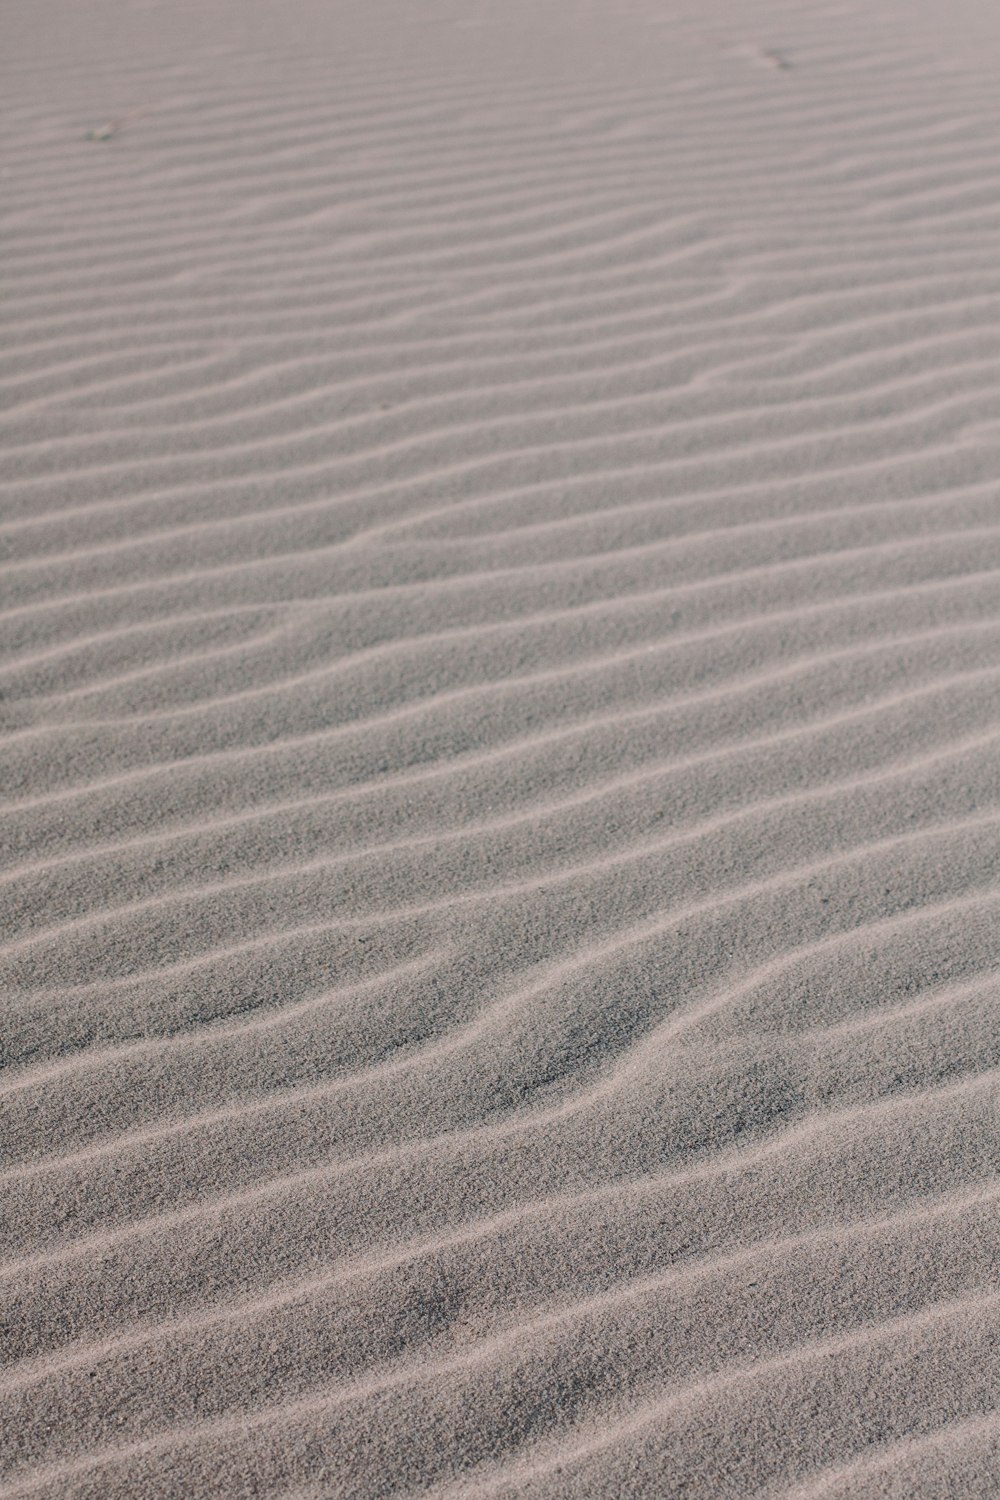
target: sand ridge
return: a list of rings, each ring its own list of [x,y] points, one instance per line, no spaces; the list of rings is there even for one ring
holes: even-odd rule
[[[1000,131],[995,102],[1000,20],[983,0],[670,0],[339,0],[36,2],[5,17],[0,519],[0,1498],[435,1497],[977,1500],[1000,1493],[1000,422]]]

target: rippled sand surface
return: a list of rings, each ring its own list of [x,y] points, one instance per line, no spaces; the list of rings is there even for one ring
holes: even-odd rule
[[[5,9],[0,525],[0,1367],[0,1496],[68,1500],[383,1497],[670,1500],[984,1500],[1000,1488],[1000,9],[974,0],[280,0],[39,0]]]

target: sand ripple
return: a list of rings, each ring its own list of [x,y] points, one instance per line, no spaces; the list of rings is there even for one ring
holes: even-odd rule
[[[39,3],[8,15],[0,509],[0,933],[0,1495],[52,1497],[586,1497],[964,1500],[1000,1493],[1000,257],[999,20],[972,0],[881,3],[403,0]]]

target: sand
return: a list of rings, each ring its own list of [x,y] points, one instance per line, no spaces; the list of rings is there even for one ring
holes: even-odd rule
[[[1000,11],[983,0],[169,0],[38,0],[6,7],[0,647],[3,802],[0,812],[0,1496],[75,1500],[426,1497],[977,1500],[1000,1490]]]

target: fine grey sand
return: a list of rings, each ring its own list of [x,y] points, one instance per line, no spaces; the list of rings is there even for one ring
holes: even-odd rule
[[[4,7],[4,273],[0,509],[0,907],[0,1496],[63,1500],[374,1497],[981,1500],[1000,1488],[1000,7],[964,0],[34,0]]]

